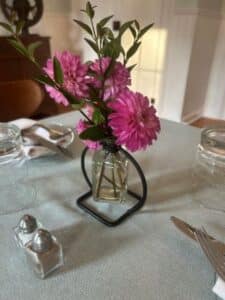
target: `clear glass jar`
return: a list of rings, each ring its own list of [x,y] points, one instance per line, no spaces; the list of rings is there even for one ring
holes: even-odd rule
[[[0,123],[0,165],[6,164],[13,160],[20,158],[23,153],[22,152],[22,140],[20,132],[20,130],[17,126],[10,124],[12,125],[5,123]]]
[[[34,201],[35,194],[34,189],[26,184],[26,180],[28,173],[28,168],[25,156],[24,156],[22,139],[20,130],[17,126],[10,124],[4,123],[0,123],[0,186],[1,194],[0,201],[0,215],[4,214],[8,214],[13,212],[18,211],[27,207]]]
[[[95,201],[113,203],[120,203],[125,200],[127,188],[128,164],[128,160],[125,155],[117,146],[114,145],[109,147],[107,146],[98,151],[96,151],[93,157],[92,168],[92,187],[93,197]]]
[[[198,146],[195,164],[193,172],[194,200],[198,201],[202,206],[206,208],[225,212],[225,128],[210,128],[202,131],[200,144]]]

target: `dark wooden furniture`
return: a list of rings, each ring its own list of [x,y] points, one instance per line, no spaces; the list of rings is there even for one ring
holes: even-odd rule
[[[29,79],[33,79],[38,76],[40,72],[28,59],[24,57],[9,44],[6,37],[0,37],[0,82],[5,81],[11,81]],[[25,45],[29,44],[36,41],[41,41],[42,45],[37,49],[36,48],[35,56],[41,65],[43,67],[46,63],[47,59],[51,56],[50,49],[50,37],[42,37],[38,35],[26,35],[21,37],[21,39]],[[58,113],[58,108],[54,101],[48,97],[47,93],[44,91],[44,87],[41,87],[45,95],[44,100],[38,111],[35,114],[43,117],[53,115]]]
[[[0,82],[0,122],[7,122],[19,118],[31,117],[37,110],[42,102],[44,97],[44,94],[38,83],[32,80],[17,80],[15,81],[4,81]]]

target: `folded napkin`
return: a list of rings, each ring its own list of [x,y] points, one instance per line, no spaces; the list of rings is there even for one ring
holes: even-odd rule
[[[43,146],[35,144],[35,142],[30,138],[26,137],[23,146],[23,150],[26,157],[26,158],[31,159],[50,154],[54,153],[53,152],[47,148]],[[21,118],[10,122],[10,124],[14,124],[15,125],[21,130],[28,128],[35,124],[37,121],[30,119],[25,118]],[[52,142],[56,142],[54,139],[54,141],[50,139],[47,130],[37,127],[37,129],[35,129],[35,134],[36,134]]]
[[[219,277],[218,277],[216,282],[212,290],[217,296],[224,300],[225,300],[225,282]]]

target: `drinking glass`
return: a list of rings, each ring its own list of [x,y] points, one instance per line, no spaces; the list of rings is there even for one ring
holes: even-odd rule
[[[225,212],[225,128],[209,128],[202,131],[200,144],[198,146],[193,174],[194,198],[197,201],[205,208],[220,211]]]
[[[25,208],[31,200],[34,192],[31,188],[26,185],[27,171],[28,173],[27,162],[24,155],[23,150],[22,138],[20,133],[20,129],[14,125],[9,124],[5,123],[0,123],[0,187],[1,191],[0,196],[0,215],[5,214],[11,213]]]

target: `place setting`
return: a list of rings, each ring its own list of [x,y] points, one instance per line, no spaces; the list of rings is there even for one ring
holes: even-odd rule
[[[70,128],[64,126],[60,124],[43,124],[39,122],[29,119],[18,119],[9,123],[15,125],[20,129],[23,145],[23,150],[26,157],[30,159],[36,158],[38,157],[55,153],[64,157],[65,158],[73,158],[73,153],[67,149],[73,143],[74,139],[74,131]]]
[[[56,155],[65,160],[73,160],[73,152],[67,148],[73,144],[75,135],[73,130],[71,128],[58,124],[51,124],[45,125],[31,119],[19,119],[8,123],[0,123],[0,152],[1,200],[0,215],[10,213],[33,206],[35,202],[38,203],[36,187],[35,183],[28,184],[27,180],[31,171],[29,161],[35,159],[39,159]],[[7,199],[13,199],[10,201]],[[29,199],[28,201],[24,199]]]

